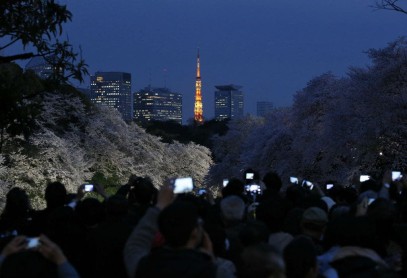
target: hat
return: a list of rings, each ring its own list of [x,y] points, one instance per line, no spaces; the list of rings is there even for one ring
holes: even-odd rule
[[[312,207],[305,210],[302,216],[302,223],[311,223],[316,224],[323,225],[327,224],[328,220],[328,218],[327,213],[323,210],[319,208],[315,207]]]

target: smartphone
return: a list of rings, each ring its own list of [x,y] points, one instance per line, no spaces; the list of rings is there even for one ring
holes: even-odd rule
[[[392,181],[397,181],[401,179],[403,177],[400,171],[392,171]]]
[[[228,179],[223,179],[223,187],[226,187],[229,181]]]
[[[187,177],[183,178],[179,178],[175,179],[173,184],[174,188],[174,193],[176,194],[183,193],[187,193],[193,191],[193,181],[192,177]]]
[[[369,205],[375,201],[375,198],[369,198],[368,201],[368,205]]]
[[[40,244],[40,242],[39,237],[36,237],[32,238],[28,238],[26,239],[27,243],[27,249],[35,248],[39,246]]]
[[[304,180],[302,184],[302,186],[310,190],[312,190],[314,186],[312,182],[305,180]]]
[[[362,182],[366,181],[370,179],[370,176],[368,175],[360,175],[360,182]]]
[[[298,184],[298,178],[296,177],[290,177],[290,182],[296,184]]]
[[[85,184],[84,189],[85,192],[88,192],[93,191],[94,187],[94,185],[92,184]]]
[[[334,187],[334,184],[326,184],[326,189],[328,190]]]
[[[206,189],[199,189],[198,193],[199,197],[201,195],[203,195],[207,193]]]
[[[254,173],[246,173],[246,179],[250,180],[254,179]]]

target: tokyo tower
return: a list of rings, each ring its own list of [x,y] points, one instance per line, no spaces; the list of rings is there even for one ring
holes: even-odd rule
[[[201,86],[200,67],[200,59],[199,50],[198,48],[197,60],[197,64],[196,81],[195,85],[196,89],[195,94],[194,116],[194,120],[196,124],[200,125],[203,124],[204,120],[203,115],[203,107],[202,103]]]

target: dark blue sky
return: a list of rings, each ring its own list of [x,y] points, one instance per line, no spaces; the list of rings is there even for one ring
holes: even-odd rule
[[[66,30],[72,43],[82,45],[83,54],[92,75],[95,71],[126,71],[132,74],[132,90],[136,91],[146,86],[151,82],[152,86],[166,86],[172,90],[182,93],[184,98],[184,121],[193,116],[196,56],[197,48],[200,47],[204,106],[204,118],[213,118],[214,85],[233,83],[242,85],[245,96],[245,112],[255,114],[256,101],[273,101],[276,107],[291,105],[293,94],[305,86],[310,79],[330,70],[337,76],[345,75],[349,66],[366,66],[369,61],[364,51],[370,48],[380,48],[400,36],[406,35],[407,16],[396,12],[376,11],[369,6],[374,4],[374,0],[178,0],[70,0],[64,0],[73,15],[73,22],[67,25]]]

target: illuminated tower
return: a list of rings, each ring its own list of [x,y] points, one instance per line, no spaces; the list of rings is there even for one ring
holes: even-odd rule
[[[201,86],[200,67],[200,65],[199,48],[198,50],[197,59],[197,65],[196,84],[195,100],[194,111],[194,120],[197,125],[203,124],[204,120],[203,115],[203,107],[202,103]]]

